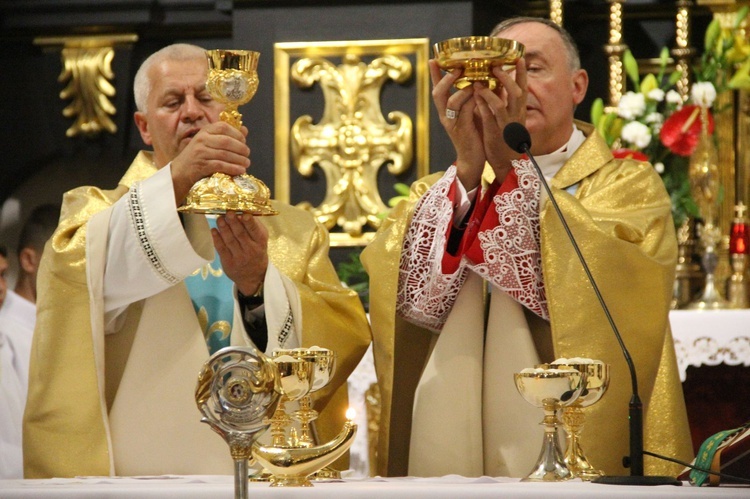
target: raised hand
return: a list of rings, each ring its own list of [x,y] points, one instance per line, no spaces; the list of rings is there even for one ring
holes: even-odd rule
[[[209,124],[202,128],[192,137],[187,145],[171,162],[171,171],[175,192],[176,201],[178,206],[182,204],[190,189],[198,180],[218,172],[233,176],[243,174],[250,165],[250,147],[246,144],[247,128],[243,126],[240,131],[226,123],[220,121]]]
[[[212,234],[214,245],[219,255],[224,272],[235,284],[237,288],[243,295],[250,296],[256,292],[263,282],[268,264],[267,244],[268,240],[267,229],[254,216],[230,211],[224,216],[218,218],[216,229],[212,229]]]
[[[493,68],[493,75],[498,79],[499,83],[493,91],[486,85],[475,83],[475,101],[482,122],[483,149],[488,162],[493,169],[498,180],[502,182],[511,167],[510,161],[520,156],[505,144],[503,137],[503,130],[508,123],[515,122],[525,124],[526,118],[526,102],[528,93],[527,84],[527,74],[525,61],[522,57],[517,63],[515,71],[515,78],[509,73],[498,67]]]
[[[456,151],[456,164],[458,177],[468,191],[479,185],[485,161],[485,156],[479,120],[475,113],[474,89],[470,86],[453,92],[453,84],[461,75],[460,70],[443,74],[435,60],[429,60],[429,67],[433,85],[432,96],[435,107],[440,117],[440,121],[447,133]]]

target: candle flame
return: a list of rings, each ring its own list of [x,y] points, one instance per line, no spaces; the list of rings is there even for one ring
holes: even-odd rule
[[[356,415],[356,411],[353,407],[349,407],[346,412],[346,416],[347,420],[351,421],[354,420],[354,419]]]

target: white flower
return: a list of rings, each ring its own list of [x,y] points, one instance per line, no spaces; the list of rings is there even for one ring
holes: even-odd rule
[[[695,82],[691,88],[691,100],[697,105],[704,107],[711,107],[716,97],[716,90],[711,82]]]
[[[679,92],[678,92],[673,89],[672,89],[667,92],[666,97],[666,101],[670,104],[675,104],[680,105],[684,102],[683,101],[682,97]]]
[[[640,116],[644,113],[646,106],[645,97],[643,94],[630,91],[623,95],[620,99],[617,112],[619,116],[627,120],[631,120]]]
[[[652,112],[647,115],[644,119],[645,123],[650,124],[658,124],[663,123],[664,119],[663,115],[661,113],[657,112]]]
[[[651,90],[647,95],[648,98],[653,101],[660,102],[665,98],[665,92],[661,89],[658,88]]]
[[[662,113],[656,112],[651,112],[644,118],[644,122],[651,127],[652,131],[652,135],[658,135],[661,129],[664,122],[664,117]]]
[[[634,121],[627,124],[622,128],[621,135],[622,139],[640,149],[643,149],[649,145],[652,137],[650,128],[644,124],[637,121]]]
[[[662,162],[658,162],[653,165],[656,172],[660,174],[660,175],[664,173],[665,167],[663,163]]]

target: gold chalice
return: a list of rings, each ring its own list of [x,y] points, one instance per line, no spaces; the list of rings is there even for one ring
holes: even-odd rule
[[[584,425],[585,415],[583,409],[599,401],[606,391],[609,383],[609,365],[596,360],[586,359],[559,359],[550,364],[555,367],[567,366],[586,374],[586,382],[581,394],[574,403],[562,409],[562,420],[566,433],[567,444],[564,461],[573,474],[585,481],[589,481],[603,475],[603,472],[593,467],[585,456],[579,442],[580,435]]]
[[[230,210],[257,215],[274,215],[279,213],[270,206],[270,190],[263,182],[249,174],[244,174],[233,177],[218,172],[196,182],[188,194],[185,204],[177,209],[182,212],[212,214],[223,214]],[[207,50],[209,70],[206,86],[213,98],[227,106],[219,117],[239,130],[243,123],[237,107],[250,101],[258,89],[257,65],[260,53],[244,50]]]
[[[544,418],[541,423],[544,427],[544,437],[541,451],[539,457],[530,474],[521,481],[563,481],[575,477],[564,461],[563,454],[558,443],[558,431],[559,421],[557,417],[558,410],[574,403],[581,393],[585,385],[585,374],[566,366],[555,367],[546,365],[535,368],[528,368],[514,374],[515,383],[519,392],[527,402],[544,410]]]
[[[461,90],[476,81],[486,82],[492,90],[497,86],[498,81],[492,74],[492,67],[500,66],[506,70],[512,68],[519,58],[523,57],[525,48],[523,44],[516,41],[502,38],[485,36],[470,36],[448,39],[434,44],[433,49],[435,58],[442,69],[448,71],[463,70],[463,75],[453,85]]]

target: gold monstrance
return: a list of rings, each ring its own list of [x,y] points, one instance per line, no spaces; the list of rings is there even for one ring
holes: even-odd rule
[[[188,194],[185,204],[177,210],[184,212],[210,214],[223,214],[230,210],[257,215],[275,215],[279,213],[270,206],[270,190],[262,181],[248,174],[244,174],[233,177],[219,172],[196,182]],[[221,120],[230,124],[240,130],[242,122],[238,107],[250,101],[258,89],[257,65],[260,53],[244,50],[206,50],[209,68],[206,86],[212,97],[227,106],[220,116]]]
[[[453,85],[461,90],[476,81],[486,82],[492,90],[497,86],[498,82],[491,72],[493,67],[500,66],[507,70],[514,66],[517,61],[524,55],[525,46],[517,41],[502,38],[485,36],[470,36],[466,37],[453,38],[434,44],[433,49],[435,58],[441,68],[446,71],[463,70],[463,75]]]

